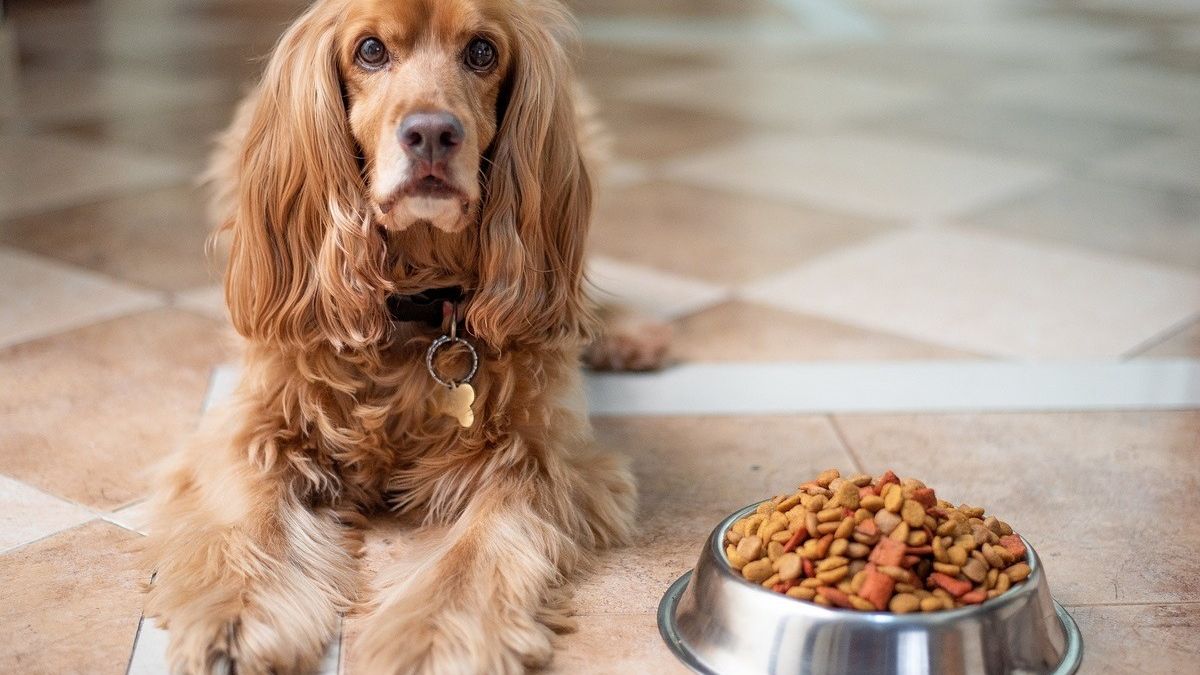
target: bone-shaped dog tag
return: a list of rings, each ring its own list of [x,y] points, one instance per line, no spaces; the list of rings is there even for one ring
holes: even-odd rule
[[[442,408],[443,413],[457,420],[464,429],[473,426],[474,418],[472,407],[475,397],[474,388],[469,384],[464,383],[451,386],[446,393]]]

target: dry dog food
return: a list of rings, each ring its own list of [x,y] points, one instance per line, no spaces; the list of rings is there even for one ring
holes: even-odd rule
[[[916,479],[901,480],[891,471],[876,479],[864,474],[843,478],[837,469],[829,469],[813,481],[801,484],[795,494],[778,496],[760,505],[754,514],[736,521],[725,535],[727,561],[747,580],[786,595],[826,606],[867,611],[926,612],[978,604],[1001,594],[1030,575],[1024,544],[1009,525],[973,506],[956,506],[937,498],[933,489]]]

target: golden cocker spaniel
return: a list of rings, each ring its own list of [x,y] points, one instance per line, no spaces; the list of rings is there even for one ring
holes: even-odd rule
[[[147,557],[156,574],[147,596],[147,613],[170,631],[168,657],[174,673],[294,674],[312,671],[335,632],[338,614],[361,602],[372,607],[354,653],[358,673],[514,674],[549,662],[554,634],[570,625],[570,576],[602,549],[628,540],[635,497],[633,478],[622,459],[593,450],[582,401],[578,361],[597,323],[584,291],[583,256],[593,190],[564,38],[570,39],[570,19],[554,0],[318,0],[279,40],[256,92],[242,106],[215,166],[222,225],[231,247],[225,294],[234,326],[244,338],[243,373],[236,393],[167,464],[156,488]],[[414,544],[397,549],[373,599],[360,598],[356,566],[363,514],[382,508],[422,514],[423,524]]]

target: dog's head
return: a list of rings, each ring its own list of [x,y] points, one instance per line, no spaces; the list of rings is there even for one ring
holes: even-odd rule
[[[580,151],[570,66],[556,35],[568,35],[565,13],[553,0],[320,0],[283,35],[266,69],[257,97],[250,103],[234,172],[234,206],[225,226],[233,233],[226,295],[235,325],[248,338],[308,347],[324,340],[339,349],[365,347],[387,334],[386,296],[399,285],[450,282],[468,285],[467,328],[494,346],[513,340],[548,342],[577,338],[588,330],[590,316],[582,290],[582,254],[591,205],[591,184]]]

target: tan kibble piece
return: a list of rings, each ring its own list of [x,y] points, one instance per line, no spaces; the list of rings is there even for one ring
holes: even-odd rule
[[[789,552],[781,556],[778,561],[778,573],[780,578],[785,581],[790,581],[799,577],[802,573],[802,560],[799,555],[793,552]]]
[[[903,502],[900,513],[904,521],[912,528],[920,528],[924,525],[925,513],[925,508],[919,503],[913,500],[909,499]]]
[[[840,477],[840,472],[836,469],[829,469],[820,474],[817,479],[817,484],[822,487],[828,487],[833,480]]]
[[[843,482],[839,487],[835,494],[835,498],[837,498],[840,504],[845,507],[853,510],[858,508],[860,504],[859,489],[854,483],[848,482]]]
[[[1014,583],[1022,581],[1028,577],[1031,573],[1031,569],[1029,565],[1023,562],[1017,563],[1005,570],[1004,574]]]
[[[829,550],[829,556],[845,556],[848,550],[850,543],[848,539],[842,538],[835,538]]]
[[[964,576],[971,581],[977,584],[981,583],[986,579],[987,573],[987,566],[975,558],[971,558],[961,567],[961,571]]]
[[[901,488],[894,484],[888,484],[885,489],[882,495],[884,499],[884,507],[889,511],[895,513],[899,513],[904,502],[904,497]]]
[[[766,559],[761,559],[746,564],[741,571],[744,578],[753,583],[759,584],[772,576],[773,572],[770,560]]]
[[[941,599],[936,597],[931,596],[920,600],[919,605],[920,609],[925,612],[935,611],[943,609],[943,605]]]
[[[969,556],[965,549],[954,544],[947,549],[947,555],[950,563],[956,565],[961,566],[965,564]]]
[[[876,512],[874,516],[874,521],[881,531],[886,535],[890,535],[902,521],[902,517],[888,510],[884,509]]]
[[[786,595],[797,599],[806,600],[812,600],[815,595],[815,589],[798,586],[794,586],[786,591]]]
[[[869,601],[856,595],[849,595],[850,602],[856,610],[865,611],[876,611],[875,605]]]
[[[877,512],[882,509],[884,509],[885,504],[882,497],[875,495],[868,495],[860,499],[860,506],[873,513]]]
[[[920,600],[914,595],[907,593],[900,593],[893,596],[889,602],[888,607],[891,612],[902,614],[914,612],[920,609]]]
[[[756,536],[749,536],[742,539],[737,545],[737,551],[741,558],[747,561],[751,561],[759,559],[763,552],[763,540]]]

